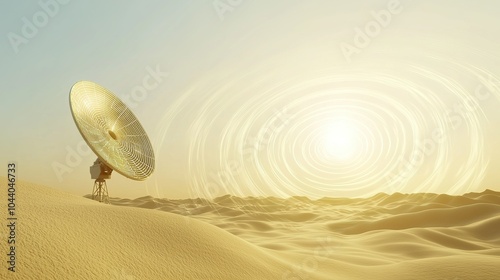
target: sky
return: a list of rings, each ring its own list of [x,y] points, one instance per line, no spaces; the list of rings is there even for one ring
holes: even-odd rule
[[[69,106],[69,92],[72,85],[81,80],[93,81],[112,91],[127,104],[140,121],[151,141],[156,159],[155,173],[145,181],[132,181],[115,172],[107,184],[111,196],[133,198],[148,195],[167,198],[214,197],[225,195],[251,196],[366,197],[381,192],[425,192],[458,194],[489,189],[500,190],[500,154],[498,150],[500,115],[500,25],[498,1],[411,1],[255,0],[139,1],[127,3],[115,1],[41,0],[37,1],[2,1],[0,33],[1,118],[0,157],[5,166],[12,161],[17,162],[19,179],[46,185],[79,195],[90,194],[93,184],[88,170],[97,157],[87,147],[74,123]]]

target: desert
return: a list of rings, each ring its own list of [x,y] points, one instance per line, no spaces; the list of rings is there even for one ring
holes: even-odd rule
[[[203,199],[161,199],[148,196],[135,199],[112,198],[109,205],[29,182],[19,181],[17,189],[18,208],[17,265],[15,274],[8,274],[5,263],[1,279],[290,279],[421,279],[452,280],[467,279],[496,280],[500,274],[500,194],[492,191],[455,196],[432,194],[381,194],[368,198],[353,199],[329,198],[313,200],[303,197],[293,197],[286,199],[271,197],[253,197],[241,198],[228,195],[211,200]],[[6,246],[1,246],[1,255],[6,255]]]

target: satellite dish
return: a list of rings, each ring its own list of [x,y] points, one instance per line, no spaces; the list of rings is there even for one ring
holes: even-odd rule
[[[114,170],[126,177],[135,180],[145,180],[153,173],[155,164],[153,149],[149,139],[143,128],[133,113],[124,103],[109,90],[95,83],[88,81],[80,81],[73,85],[70,91],[70,109],[76,125],[83,138],[98,158],[90,168],[91,179],[95,179],[92,195],[92,199],[96,199],[101,202],[110,203],[105,179],[110,179],[112,171]]]

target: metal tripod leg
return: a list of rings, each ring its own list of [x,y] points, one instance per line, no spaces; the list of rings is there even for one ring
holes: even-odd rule
[[[103,202],[109,204],[109,199],[106,181],[103,179],[96,179],[94,185],[92,194],[92,198],[94,201],[97,197],[98,202]]]

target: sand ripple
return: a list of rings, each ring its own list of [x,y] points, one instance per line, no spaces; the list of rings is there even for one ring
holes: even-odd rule
[[[318,279],[333,280],[423,279],[448,280],[499,280],[500,271],[500,194],[492,191],[455,196],[431,194],[381,194],[365,199],[326,198],[313,201],[305,197],[293,197],[286,199],[271,197],[235,197],[227,195],[213,200],[199,199],[160,199],[147,196],[135,199],[110,199],[114,205],[107,205],[38,185],[20,181],[18,185],[19,219],[19,273],[7,275],[5,269],[0,270],[0,279],[217,279],[262,280],[271,279],[294,280]],[[0,246],[0,255],[5,256],[7,246]],[[0,209],[6,209],[5,200],[1,200]]]

